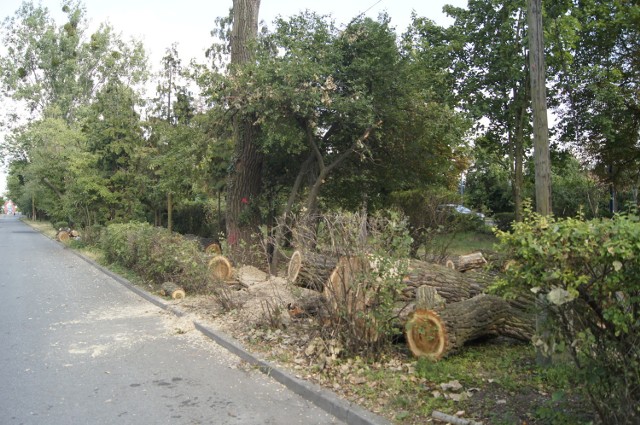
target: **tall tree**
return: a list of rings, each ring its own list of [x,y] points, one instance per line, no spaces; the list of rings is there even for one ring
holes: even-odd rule
[[[50,105],[57,105],[69,123],[77,118],[78,107],[86,106],[100,89],[111,79],[120,79],[133,86],[146,78],[146,59],[143,47],[139,42],[124,43],[110,26],[102,24],[94,34],[88,34],[84,7],[77,1],[65,0],[62,7],[67,22],[58,27],[51,17],[48,10],[41,5],[35,6],[32,1],[25,1],[13,17],[8,18],[1,24],[2,37],[7,53],[0,58],[0,80],[4,86],[3,94],[15,100],[23,100],[35,119]]]
[[[239,109],[233,112],[233,130],[235,145],[235,153],[232,165],[227,192],[227,203],[226,218],[227,240],[232,249],[232,253],[240,254],[244,242],[250,246],[252,241],[252,236],[258,229],[259,217],[253,205],[256,203],[262,188],[262,175],[263,155],[258,146],[259,127],[255,125],[256,119],[252,113]],[[260,0],[233,0],[233,25],[231,35],[231,72],[240,73],[242,65],[253,62],[254,58],[255,42],[258,30],[258,19]]]
[[[166,51],[165,55],[162,59],[157,88],[157,96],[154,107],[157,117],[153,118],[149,127],[155,137],[150,138],[156,143],[152,148],[155,152],[155,158],[150,166],[156,173],[154,177],[159,178],[159,185],[155,188],[161,187],[165,192],[167,216],[167,230],[173,230],[173,212],[176,195],[181,196],[189,185],[185,181],[189,175],[183,168],[177,166],[176,159],[172,156],[181,150],[180,142],[188,132],[188,124],[193,115],[192,100],[186,84],[182,81],[185,73],[182,67],[175,42]],[[193,145],[197,144],[195,139]]]
[[[573,30],[570,37],[566,38],[563,47],[564,56],[560,76],[563,99],[567,107],[559,111],[562,139],[570,143],[595,165],[595,171],[600,178],[611,184],[612,204],[616,205],[615,194],[619,191],[632,189],[636,193],[640,183],[640,94],[637,88],[640,84],[640,6],[638,2],[621,0],[582,0],[572,2],[556,13],[569,23],[559,19],[558,28],[569,26]]]
[[[361,206],[364,201],[380,206],[390,203],[390,192],[421,184],[456,181],[460,170],[466,121],[448,102],[447,88],[437,81],[448,72],[429,62],[433,55],[421,54],[418,48],[405,52],[397,45],[397,36],[390,26],[388,17],[382,16],[376,21],[366,18],[356,18],[344,29],[339,29],[326,17],[308,12],[277,21],[274,31],[260,36],[256,62],[244,66],[242,73],[224,81],[217,94],[224,96],[212,103],[227,102],[238,105],[254,115],[261,128],[258,140],[265,159],[265,174],[272,193],[276,182],[289,196],[280,200],[282,217],[286,217],[296,203],[311,218],[324,208],[335,206],[349,207]]]
[[[97,94],[111,81],[121,81],[130,86],[134,86],[146,77],[146,58],[141,44],[137,42],[125,42],[107,25],[102,25],[93,33],[89,35],[85,8],[77,1],[65,0],[61,6],[66,20],[60,27],[51,17],[48,9],[29,1],[24,2],[13,17],[6,18],[0,29],[6,52],[0,59],[0,81],[3,86],[3,95],[13,101],[20,101],[28,110],[20,116],[32,121],[24,127],[17,121],[6,127],[13,132],[13,137],[6,138],[0,153],[6,161],[23,161],[19,165],[24,187],[35,194],[37,185],[39,207],[45,208],[51,216],[59,217],[61,211],[66,211],[70,217],[76,217],[73,205],[85,205],[81,203],[70,202],[67,190],[73,186],[75,194],[82,193],[83,184],[72,186],[84,180],[75,178],[73,172],[83,170],[95,177],[96,158],[88,159],[87,145],[75,143],[82,122]],[[57,178],[54,171],[66,167],[64,178]],[[58,135],[45,129],[57,128]],[[47,199],[56,199],[49,204],[43,203]]]
[[[533,116],[533,131],[535,166],[536,211],[544,216],[552,214],[551,193],[551,171],[547,114],[546,89],[546,72],[542,20],[542,9],[541,0],[528,0],[529,48],[531,93]]]
[[[509,159],[509,167],[511,174],[513,200],[517,219],[522,218],[522,191],[524,179],[524,160],[530,132],[528,117],[529,103],[529,67],[527,61],[528,48],[525,41],[526,19],[526,6],[524,0],[494,0],[490,1],[470,0],[467,9],[445,6],[445,11],[455,19],[454,26],[460,34],[456,43],[463,44],[455,72],[460,77],[459,88],[463,108],[471,113],[478,123],[476,129],[479,135],[494,142],[494,149]]]
[[[112,220],[125,221],[141,218],[143,213],[142,202],[142,189],[139,183],[139,163],[137,155],[144,142],[140,117],[138,112],[139,100],[134,91],[121,81],[111,81],[98,94],[96,100],[91,106],[83,128],[87,138],[87,151],[95,156],[95,172],[104,179],[104,184],[108,190],[109,196],[102,199],[101,205],[104,209],[104,214],[100,218],[101,223]]]

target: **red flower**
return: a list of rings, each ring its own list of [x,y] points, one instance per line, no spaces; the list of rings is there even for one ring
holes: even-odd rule
[[[245,197],[244,196],[241,200],[242,203],[244,204],[248,204],[249,202],[247,198]]]

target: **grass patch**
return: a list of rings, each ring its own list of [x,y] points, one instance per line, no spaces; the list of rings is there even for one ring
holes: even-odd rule
[[[36,221],[26,218],[20,219],[26,224],[47,236],[53,239],[55,239],[56,234],[57,230],[53,228],[52,224],[50,222],[40,221]]]
[[[437,236],[436,239],[443,239],[436,242],[439,243],[443,243],[448,242],[448,253],[455,255],[459,255],[468,254],[475,251],[490,252],[495,251],[495,245],[498,239],[491,233],[465,232],[462,232],[451,235],[445,235]]]

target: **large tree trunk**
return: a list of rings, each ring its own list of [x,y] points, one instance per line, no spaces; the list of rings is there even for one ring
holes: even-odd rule
[[[408,345],[413,354],[419,357],[423,356],[435,360],[456,352],[467,342],[481,338],[500,336],[506,336],[529,342],[534,333],[534,325],[535,321],[531,314],[525,310],[518,309],[502,298],[490,295],[481,294],[471,298],[434,309],[418,309],[410,315],[405,327]]]
[[[225,257],[221,255],[216,255],[209,261],[208,265],[208,269],[211,276],[215,282],[229,282],[233,275],[233,267],[230,261]]]
[[[551,183],[551,166],[547,114],[546,89],[546,72],[542,20],[542,0],[528,0],[529,46],[530,52],[529,56],[531,92],[533,119],[533,133],[534,155],[536,212],[542,215],[552,215]],[[538,347],[537,352],[537,363],[542,366],[551,364],[551,358]],[[538,326],[544,328],[547,321],[547,313],[543,310],[537,318]]]
[[[417,260],[410,260],[408,268],[403,281],[405,285],[399,298],[404,301],[413,301],[416,297],[416,292],[418,288],[424,285],[434,288],[443,299],[448,303],[455,302],[470,298],[483,292],[489,282],[484,279],[476,279],[477,274],[464,274],[440,265]]]
[[[483,337],[502,335],[523,340],[530,340],[534,330],[534,320],[531,315],[533,303],[531,299],[508,300],[482,293],[494,278],[489,274],[481,271],[458,272],[441,265],[410,259],[403,281],[405,286],[396,305],[396,314],[401,323],[405,323],[406,334],[410,348],[415,355],[438,359],[461,348],[466,342]],[[289,265],[289,281],[303,287],[316,290],[322,290],[328,311],[336,317],[350,321],[361,337],[373,342],[378,339],[375,320],[371,312],[380,288],[375,280],[368,279],[371,268],[370,259],[366,257],[335,257],[316,254],[306,255],[297,250],[293,255]]]
[[[327,255],[316,253],[296,250],[292,255],[289,264],[287,276],[289,282],[293,283],[294,285],[323,292],[325,283],[335,268],[338,262],[338,256]]]
[[[250,249],[253,243],[252,236],[258,230],[259,220],[258,209],[255,205],[261,192],[263,155],[260,151],[256,141],[259,129],[254,125],[255,117],[245,114],[240,110],[233,115],[233,131],[235,143],[235,159],[229,179],[227,201],[226,221],[227,239],[229,244],[231,257],[237,260],[242,259],[251,263]],[[250,48],[251,42],[257,35],[260,0],[233,0],[233,27],[231,37],[231,61],[232,67],[238,67],[253,60],[253,54]]]
[[[441,265],[412,259],[407,261],[409,262],[403,281],[405,285],[399,297],[401,301],[409,302],[415,300],[417,289],[423,285],[434,288],[446,302],[455,302],[470,298],[483,292],[494,279],[485,272],[475,270],[462,273]],[[319,291],[325,291],[325,286],[338,264],[338,256],[328,255],[303,251],[295,251],[290,260],[288,270],[288,280],[295,285]],[[355,282],[344,282],[348,286]]]

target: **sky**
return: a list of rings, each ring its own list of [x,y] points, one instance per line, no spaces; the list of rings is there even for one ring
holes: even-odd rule
[[[157,67],[166,49],[176,42],[182,63],[187,63],[194,58],[199,61],[203,61],[205,52],[212,40],[210,33],[214,27],[216,17],[227,16],[233,0],[83,0],[89,21],[90,30],[97,28],[100,23],[108,22],[126,38],[133,37],[142,41],[149,55],[152,67]],[[453,21],[442,13],[442,8],[446,3],[459,7],[466,7],[468,0],[265,0],[261,0],[259,16],[271,29],[273,20],[278,16],[287,17],[308,9],[324,15],[330,15],[340,27],[345,25],[352,19],[362,13],[375,19],[381,12],[388,12],[392,24],[400,34],[408,27],[412,10],[419,16],[428,18],[443,26],[449,26]],[[21,4],[23,0],[0,0],[0,20],[13,16]],[[36,4],[40,3],[49,9],[59,26],[63,23],[60,0],[33,0]],[[0,194],[4,193],[6,184],[4,171],[0,169]],[[0,128],[0,137],[4,134]]]

